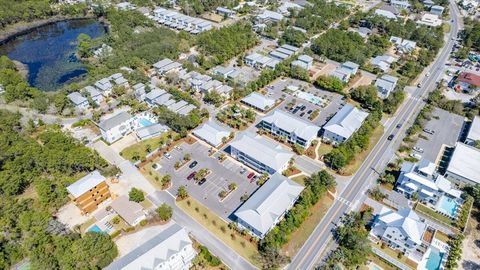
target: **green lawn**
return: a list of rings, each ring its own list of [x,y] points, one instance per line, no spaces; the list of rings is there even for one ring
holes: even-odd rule
[[[213,234],[217,236],[220,240],[233,249],[240,255],[251,263],[260,268],[259,262],[255,259],[258,255],[257,245],[249,241],[235,230],[228,228],[228,224],[222,219],[216,215],[210,210],[193,198],[191,197],[176,203],[177,205],[199,223]],[[190,202],[190,205],[187,203]]]
[[[302,224],[302,225],[289,236],[289,240],[287,244],[283,246],[282,250],[284,254],[288,256],[293,257],[303,245],[318,224],[324,216],[333,203],[333,199],[326,194],[317,202],[317,204],[310,209],[310,215]]]
[[[434,237],[439,240],[445,243],[448,243],[449,239],[450,239],[448,235],[438,230],[437,230]]]
[[[383,134],[384,130],[383,126],[379,125],[373,132],[371,137],[370,137],[368,150],[367,148],[366,150],[358,154],[353,161],[342,170],[342,174],[345,175],[353,175],[358,169],[377,143]]]
[[[322,144],[318,147],[317,154],[319,158],[320,158],[331,151],[332,151],[333,147],[331,144],[321,143]]]
[[[169,134],[172,139],[175,134],[171,132],[167,132],[159,136],[141,141],[137,143],[126,148],[119,153],[124,158],[133,162],[140,160],[144,160],[147,154],[155,149],[160,147],[164,144],[169,140]]]
[[[412,269],[416,269],[417,267],[417,263],[409,259],[405,256],[403,256],[400,258],[398,258],[398,256],[399,252],[390,248],[391,247],[385,246],[385,248],[382,248],[380,242],[379,244],[371,242],[372,246],[375,247],[386,254],[393,258],[402,263],[406,266]]]
[[[451,219],[447,217],[442,214],[438,213],[424,205],[420,203],[417,203],[414,210],[425,215],[445,225],[450,226],[453,230],[457,230],[457,225],[456,221]]]
[[[162,187],[161,182],[162,176],[155,170],[152,167],[153,162],[151,162],[143,166],[143,167],[140,171],[144,176],[156,189],[161,190],[162,190]]]
[[[291,179],[301,185],[305,186],[305,179],[309,177],[305,175],[300,175],[292,178]]]

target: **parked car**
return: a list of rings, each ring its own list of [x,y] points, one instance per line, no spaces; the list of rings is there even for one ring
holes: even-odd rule
[[[167,152],[164,154],[164,156],[165,158],[170,159],[172,158],[171,154]]]
[[[435,132],[434,130],[428,129],[424,128],[426,129],[423,129],[423,131],[429,134],[433,135]]]
[[[419,160],[423,157],[419,154],[415,153],[411,153],[410,156],[411,157]]]
[[[193,161],[189,166],[190,169],[194,168],[198,163],[197,161]]]
[[[191,173],[187,176],[187,180],[189,180],[193,179],[193,178],[196,174],[198,172],[195,171]]]
[[[420,148],[421,147],[414,146],[412,149],[417,152],[422,153],[424,152],[424,149]]]
[[[304,106],[303,104],[300,108],[301,111],[304,111],[306,108],[305,104]]]
[[[300,115],[300,117],[303,117],[305,114],[305,112],[302,112]]]
[[[175,149],[181,151],[183,149],[179,146],[175,146]]]
[[[198,183],[199,186],[203,185],[206,181],[206,178],[202,178]]]
[[[307,113],[307,114],[311,114],[312,112],[312,110],[308,110]]]
[[[243,166],[240,171],[240,174],[244,174],[246,171],[246,170]]]
[[[390,134],[392,135],[389,135],[387,139],[391,141],[391,139],[392,141],[395,135],[394,134]]]
[[[255,175],[255,173],[254,172],[250,172],[252,173],[248,174],[247,178],[251,180],[252,180],[252,179]]]
[[[418,83],[417,86],[419,88],[423,87],[422,86],[421,83]]]

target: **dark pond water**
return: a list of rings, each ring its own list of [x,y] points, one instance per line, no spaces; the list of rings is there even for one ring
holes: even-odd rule
[[[85,66],[75,57],[77,36],[81,33],[89,35],[92,39],[100,37],[106,33],[106,29],[103,24],[95,20],[74,20],[59,22],[37,28],[8,42],[0,47],[0,55],[7,55],[10,59],[19,61],[26,65],[29,69],[28,82],[33,86],[45,91],[54,91],[66,83],[69,83],[82,78],[88,72]]]

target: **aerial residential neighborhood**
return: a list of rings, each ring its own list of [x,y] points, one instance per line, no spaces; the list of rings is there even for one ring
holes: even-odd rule
[[[160,269],[171,270],[202,269],[435,270],[480,270],[480,2],[473,0],[256,0],[250,1],[210,0],[0,0],[0,226],[0,269]]]

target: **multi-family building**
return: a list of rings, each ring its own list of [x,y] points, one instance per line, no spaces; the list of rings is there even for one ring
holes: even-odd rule
[[[350,104],[346,104],[343,108],[334,115],[323,127],[323,133],[322,137],[324,141],[330,142],[334,144],[339,144],[349,139],[355,131],[357,131],[368,116],[368,113],[358,109]]]
[[[159,233],[155,236],[124,256],[116,260],[104,269],[107,270],[129,270],[144,269],[167,270],[188,270],[193,266],[192,261],[196,256],[196,252],[193,247],[193,243],[185,229],[177,224],[173,224]]]
[[[126,112],[121,112],[113,116],[100,122],[98,126],[99,126],[103,139],[108,143],[112,143],[122,138],[132,132],[133,128],[133,120],[134,122],[133,116]]]
[[[104,78],[100,80],[96,82],[95,82],[94,86],[102,93],[102,95],[106,97],[110,95],[112,90],[113,90],[113,86],[111,83],[109,78]]]
[[[228,139],[232,131],[220,125],[213,120],[209,120],[209,121],[194,130],[193,133],[195,136],[203,140],[214,147],[221,145],[226,139]]]
[[[274,107],[275,103],[275,100],[267,97],[256,92],[252,92],[252,93],[245,97],[241,100],[242,103],[258,110],[262,112],[264,112]]]
[[[267,182],[263,185],[243,204],[235,211],[234,216],[236,217],[239,228],[248,230],[253,235],[261,239],[280,222],[287,212],[293,207],[304,187],[298,184],[292,180],[278,173],[274,173]]]
[[[282,137],[280,138],[285,138],[287,142],[298,145],[304,148],[308,148],[313,140],[316,139],[320,130],[320,127],[314,125],[309,122],[303,120],[290,115],[290,114],[281,110],[277,109],[271,114],[263,118],[258,125],[258,127],[269,132],[271,135]]]
[[[422,259],[424,253],[420,253],[416,250],[423,244],[423,236],[427,226],[413,210],[409,208],[403,208],[397,211],[391,209],[386,207],[382,207],[380,212],[376,218],[370,233],[370,235],[381,240],[391,248],[400,251],[410,258],[415,258],[415,262]]]
[[[468,185],[473,185],[480,184],[480,149],[458,142],[455,147],[454,151],[452,155],[445,174],[446,178],[461,186]]]
[[[96,170],[83,177],[66,188],[69,194],[69,196],[78,208],[81,210],[82,214],[87,214],[92,212],[97,209],[98,205],[106,200],[110,198],[110,194],[109,187],[106,182],[106,178],[101,175],[99,171]]]
[[[288,166],[288,164],[293,155],[291,151],[272,140],[267,139],[254,133],[244,132],[237,136],[237,137],[230,145],[230,153],[232,157],[245,164],[258,172],[273,174],[276,172],[283,172]]]

